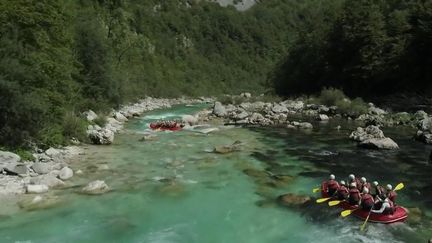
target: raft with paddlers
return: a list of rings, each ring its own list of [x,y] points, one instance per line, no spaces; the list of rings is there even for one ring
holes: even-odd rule
[[[388,224],[398,222],[404,221],[408,216],[408,210],[401,206],[394,206],[394,212],[391,214],[376,213],[369,211],[371,210],[366,210],[357,205],[352,205],[345,201],[334,201],[338,202],[333,205],[338,205],[344,209],[345,211],[341,213],[343,217],[345,212],[346,215],[351,214],[363,220],[368,219],[369,222]],[[332,198],[327,192],[327,181],[324,181],[321,185],[321,195],[323,199]],[[402,186],[403,188],[403,183]],[[397,189],[399,188],[394,188]]]
[[[154,122],[150,123],[150,128],[154,130],[158,130],[165,131],[165,130],[172,131],[177,131],[182,129],[184,125],[178,122],[170,121],[161,121],[159,122]]]

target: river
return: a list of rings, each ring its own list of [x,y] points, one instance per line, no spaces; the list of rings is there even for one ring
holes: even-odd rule
[[[222,127],[209,135],[192,131],[158,132],[154,140],[139,141],[148,131],[149,122],[161,118],[174,118],[199,111],[203,105],[191,106],[178,106],[170,109],[148,112],[143,117],[130,121],[123,133],[116,136],[115,144],[108,146],[87,146],[84,158],[70,166],[75,170],[80,169],[84,171],[84,175],[75,175],[70,188],[52,192],[62,200],[56,207],[35,211],[11,210],[0,215],[0,242],[132,242],[225,243],[331,242],[425,242],[432,237],[432,166],[427,161],[429,147],[410,139],[411,129],[388,129],[383,132],[398,143],[401,149],[397,151],[371,151],[358,148],[347,137],[356,124],[343,121],[332,121],[327,123],[315,124],[313,131],[301,131],[282,128],[256,128]],[[381,184],[404,182],[406,187],[399,192],[398,203],[405,206],[421,208],[423,215],[420,219],[391,225],[368,224],[366,232],[360,232],[359,227],[363,222],[353,217],[340,218],[340,208],[330,208],[325,204],[310,204],[300,207],[282,207],[273,202],[279,194],[292,193],[317,197],[311,190],[332,172],[339,180],[351,173],[373,180],[379,180]],[[96,196],[78,194],[80,188],[90,181],[102,178],[112,189],[110,193]],[[225,154],[217,154],[209,152],[217,145],[231,144],[236,141],[242,141],[241,151]],[[276,183],[263,175],[264,169],[290,179]],[[335,129],[339,125],[343,127],[339,130]]]

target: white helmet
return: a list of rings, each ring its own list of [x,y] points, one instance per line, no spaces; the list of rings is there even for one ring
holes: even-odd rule
[[[340,183],[342,185],[346,185],[345,181],[343,180],[341,180]]]
[[[365,177],[361,177],[361,181],[364,183],[366,183],[366,178]]]
[[[355,178],[354,174],[350,174],[349,177],[350,180],[354,180]]]
[[[350,185],[350,187],[356,187],[356,183],[354,182],[353,181]]]
[[[376,181],[374,181],[373,184],[374,186],[378,186],[378,182]]]
[[[386,190],[392,190],[392,185],[391,184],[387,184],[386,188],[388,189]]]
[[[335,175],[331,174],[329,177],[330,180],[335,180]]]
[[[367,194],[368,192],[369,194],[369,189],[365,187],[363,189],[363,193]]]

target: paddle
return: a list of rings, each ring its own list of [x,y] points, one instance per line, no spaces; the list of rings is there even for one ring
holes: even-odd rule
[[[343,201],[338,200],[335,200],[331,201],[327,204],[330,206],[334,206],[339,204]]]
[[[316,200],[317,203],[321,203],[329,200],[330,199],[332,198],[330,197],[326,198],[320,198]]]
[[[355,208],[357,209],[351,209],[342,211],[341,214],[342,217],[345,217],[349,215],[354,211],[360,208]],[[399,183],[395,188],[394,190],[396,190],[394,191],[400,190],[404,188],[404,184],[403,183]]]
[[[372,211],[373,207],[373,205],[370,210],[366,219],[362,225],[361,224],[360,230],[363,231],[367,223]]]
[[[318,188],[315,188],[311,191],[314,193],[318,192],[322,189]]]
[[[358,208],[354,209],[345,210],[341,212],[341,216],[344,217],[348,216],[349,215],[356,210],[360,208],[359,206]]]

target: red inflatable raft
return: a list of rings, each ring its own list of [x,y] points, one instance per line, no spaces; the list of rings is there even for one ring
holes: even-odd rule
[[[151,129],[156,130],[160,130],[164,131],[166,130],[173,131],[177,131],[182,129],[182,127],[177,124],[174,126],[170,127],[164,126],[161,124],[155,123],[151,123],[150,126]]]
[[[371,212],[370,216],[368,221],[370,222],[387,224],[404,221],[408,216],[408,210],[401,206],[396,206],[395,208],[395,212],[392,214],[379,214]],[[352,215],[364,220],[366,219],[369,213],[369,211],[361,209],[357,209],[358,207],[359,206],[354,206],[345,201],[344,201],[339,204],[340,208],[341,206],[344,210],[351,209],[356,209],[356,210],[352,212]],[[321,188],[322,195],[323,199],[328,197],[327,190],[327,182],[323,182]]]

